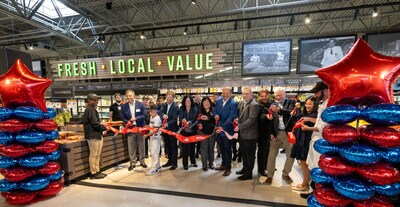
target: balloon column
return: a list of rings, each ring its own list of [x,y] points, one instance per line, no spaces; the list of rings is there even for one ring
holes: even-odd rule
[[[365,41],[359,39],[348,55],[334,65],[315,71],[318,76],[328,85],[329,93],[328,107],[324,111],[321,117],[323,121],[330,124],[325,127],[322,132],[323,138],[314,143],[314,149],[322,154],[319,161],[319,168],[312,169],[311,176],[318,187],[308,199],[308,206],[345,206],[350,205],[358,207],[371,206],[394,206],[390,198],[400,196],[400,175],[398,167],[400,163],[400,132],[393,126],[400,125],[400,105],[392,104],[393,96],[392,85],[399,75],[400,71],[400,58],[384,56],[374,52]],[[367,121],[370,125],[352,127],[348,123],[361,120]]]
[[[63,184],[63,173],[61,169],[60,164],[56,161],[61,155],[58,149],[58,145],[54,140],[59,136],[56,130],[57,124],[51,119],[55,117],[56,113],[53,109],[47,109],[45,105],[44,94],[45,90],[49,87],[52,81],[48,79],[39,77],[34,74],[19,60],[17,61],[6,74],[0,76],[0,91],[3,107],[0,107],[0,172],[4,177],[0,182],[0,190],[1,194],[9,204],[24,204],[33,202],[41,196],[49,196],[54,195],[61,191]]]

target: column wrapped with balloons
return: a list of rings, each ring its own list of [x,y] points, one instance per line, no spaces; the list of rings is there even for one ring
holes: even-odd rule
[[[364,40],[359,39],[346,57],[334,65],[316,71],[317,75],[329,86],[329,97],[327,107],[322,114],[322,120],[329,124],[323,130],[322,134],[323,138],[314,143],[314,149],[320,153],[319,168],[311,169],[311,179],[317,183],[317,188],[308,199],[308,206],[353,206],[357,207],[376,206],[394,206],[390,199],[400,197],[400,175],[398,167],[400,163],[400,134],[398,125],[400,125],[400,105],[393,104],[393,94],[392,85],[398,77],[400,72],[400,58],[383,56],[373,51]]]
[[[42,78],[34,74],[18,59],[6,74],[0,76],[0,92],[2,100],[2,107],[0,107],[0,172],[4,177],[0,182],[0,190],[1,194],[9,204],[23,204],[35,202],[44,196],[50,196],[55,195],[63,189],[63,173],[60,165],[57,161],[61,154],[58,149],[58,145],[54,140],[58,137],[57,126],[56,122],[52,120],[56,114],[55,110],[46,108],[44,96],[45,91],[50,85],[52,81],[46,78]]]

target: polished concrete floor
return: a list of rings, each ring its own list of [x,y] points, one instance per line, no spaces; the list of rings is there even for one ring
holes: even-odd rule
[[[233,162],[232,174],[227,177],[223,177],[221,172],[211,170],[204,172],[201,168],[201,161],[197,158],[198,168],[190,167],[188,171],[183,170],[180,159],[178,169],[174,171],[163,169],[162,173],[154,176],[146,176],[145,174],[150,168],[145,169],[141,167],[136,167],[132,172],[127,170],[129,163],[125,163],[113,168],[108,169],[104,173],[108,174],[107,178],[100,180],[95,180],[85,179],[66,187],[56,196],[46,200],[31,205],[29,206],[36,207],[49,206],[53,207],[64,206],[72,207],[89,206],[133,206],[138,207],[142,206],[151,207],[155,207],[159,206],[166,207],[186,206],[195,207],[216,206],[220,207],[261,206],[306,206],[306,201],[299,196],[300,192],[292,191],[291,186],[281,179],[282,170],[285,159],[285,154],[279,154],[277,160],[277,168],[272,185],[267,185],[263,183],[267,177],[261,177],[257,175],[257,167],[255,166],[253,176],[253,180],[239,181],[234,173],[242,167],[241,163]],[[301,172],[300,167],[296,162],[290,175],[296,184],[301,182]],[[0,198],[0,206],[9,206],[1,196]],[[218,158],[214,163],[218,166],[222,159]],[[145,161],[150,166],[151,157]],[[162,157],[162,164],[167,161]]]

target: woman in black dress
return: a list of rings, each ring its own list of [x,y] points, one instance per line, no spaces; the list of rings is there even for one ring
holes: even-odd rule
[[[213,106],[210,98],[206,96],[202,99],[201,104],[200,110],[198,130],[198,134],[206,135],[210,135],[213,134],[215,126],[215,118],[213,112]],[[205,171],[207,171],[209,167],[210,169],[214,169],[213,160],[214,162],[214,152],[215,136],[211,136],[203,141],[201,141],[200,145],[201,153],[202,169]]]
[[[300,160],[302,169],[303,177],[303,182],[300,184],[292,186],[292,190],[303,191],[309,191],[310,175],[310,171],[306,163],[307,155],[308,154],[310,139],[311,141],[312,132],[310,128],[314,126],[318,113],[318,102],[312,99],[307,99],[304,107],[302,115],[299,117],[302,122],[302,127],[294,129],[294,133],[296,137],[296,143],[293,147],[291,154],[291,157]]]

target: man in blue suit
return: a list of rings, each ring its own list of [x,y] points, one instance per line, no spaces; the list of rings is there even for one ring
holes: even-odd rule
[[[121,106],[121,117],[125,124],[131,121],[132,123],[132,127],[145,127],[145,121],[147,114],[145,107],[143,103],[135,100],[135,92],[130,89],[126,91],[126,95],[128,102]],[[131,133],[127,135],[128,147],[128,151],[130,159],[130,165],[128,171],[134,170],[136,164],[137,158],[137,150],[139,150],[139,155],[140,165],[144,168],[148,168],[144,161],[145,155],[144,139],[141,133]]]
[[[178,128],[177,121],[179,113],[179,107],[174,101],[175,95],[174,91],[170,90],[166,92],[166,103],[163,103],[159,112],[159,116],[163,119],[166,119],[166,125],[162,127],[164,127],[168,130],[173,132],[177,132]],[[177,143],[177,139],[173,136],[167,134],[163,134],[166,151],[164,152],[168,152],[168,160],[166,164],[162,165],[162,167],[167,167],[171,166],[169,170],[175,170],[177,167],[177,156],[178,152]]]
[[[222,88],[222,98],[219,98],[216,102],[215,111],[216,119],[218,115],[219,121],[219,127],[228,133],[232,135],[234,134],[233,122],[237,115],[238,105],[231,97],[232,95],[232,88]],[[219,133],[217,136],[217,141],[220,147],[222,156],[222,162],[221,166],[217,167],[216,170],[220,171],[224,171],[223,176],[229,176],[231,173],[231,168],[232,152],[230,140],[226,137],[225,133]]]

